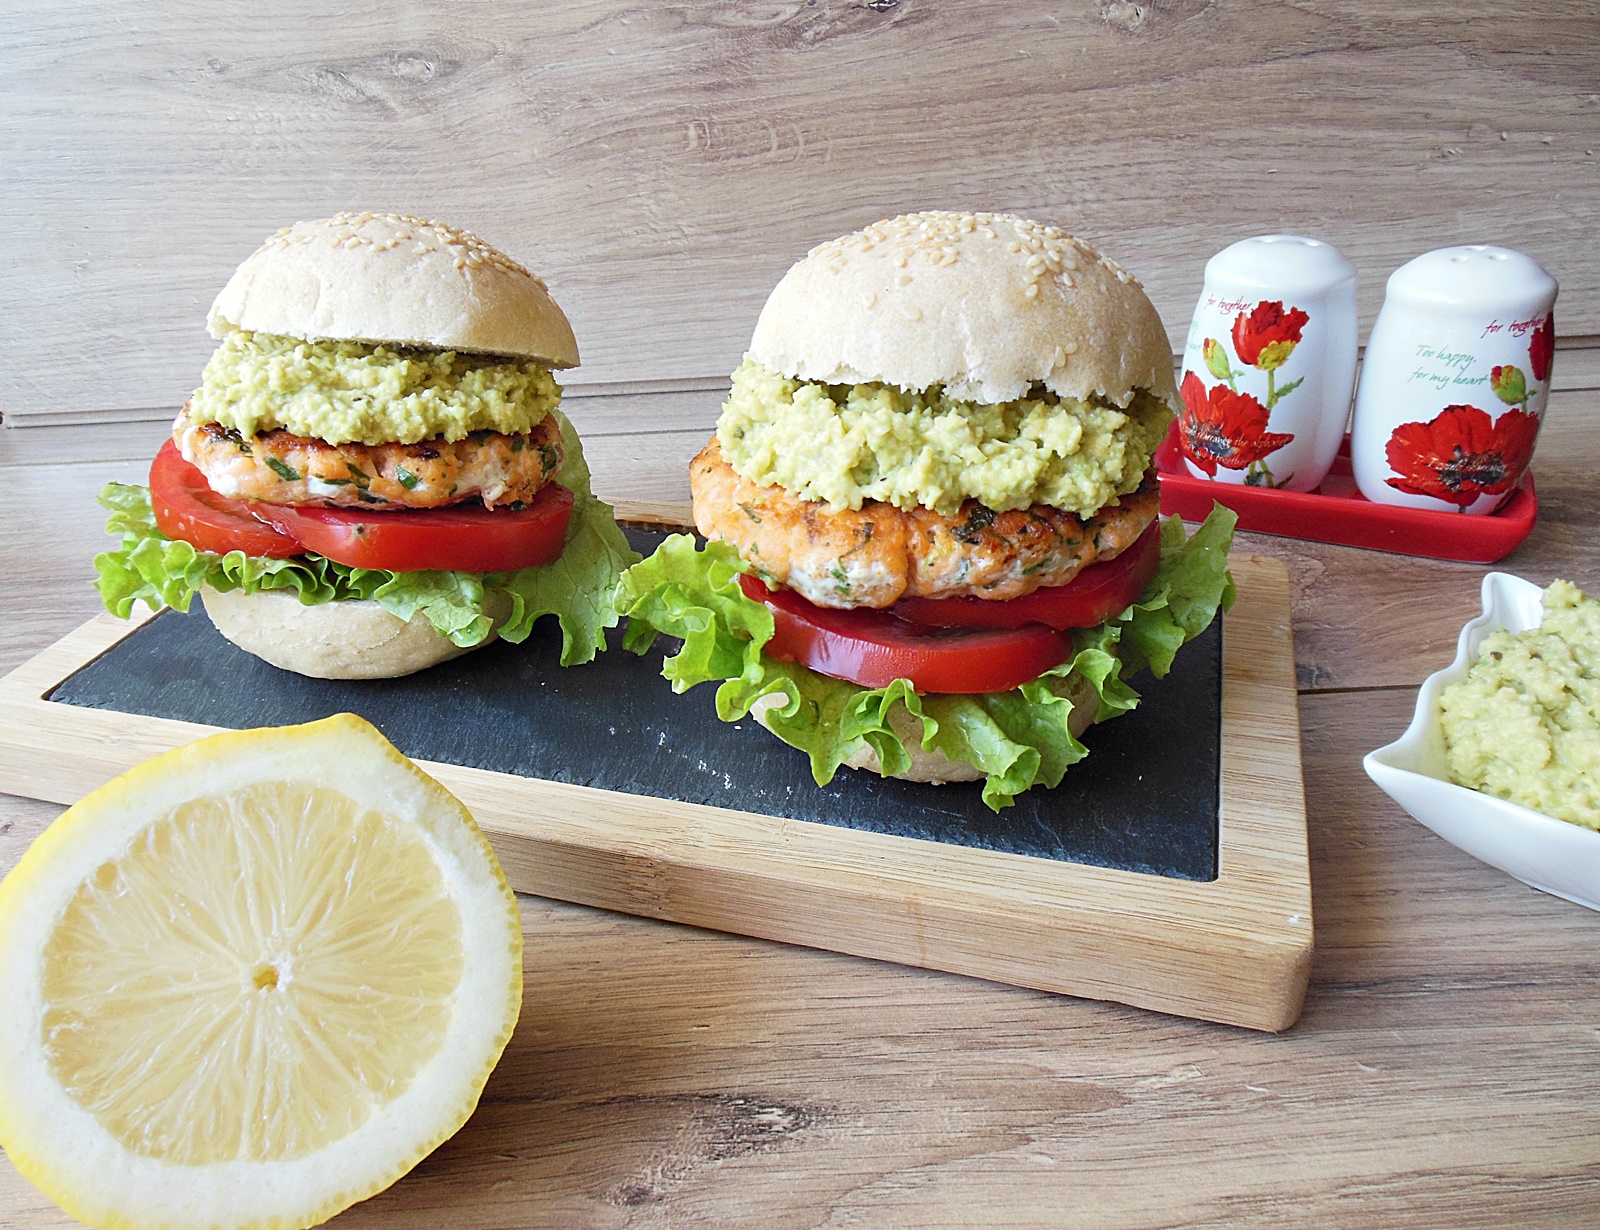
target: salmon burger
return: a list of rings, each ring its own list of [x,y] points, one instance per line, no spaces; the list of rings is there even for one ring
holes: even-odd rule
[[[525,639],[539,615],[554,614],[563,630],[563,663],[592,659],[617,619],[611,598],[619,571],[634,559],[607,506],[593,498],[578,439],[559,408],[561,391],[553,372],[579,363],[574,332],[542,280],[466,231],[404,215],[360,213],[295,224],[278,232],[242,264],[212,305],[207,326],[220,344],[152,465],[149,489],[114,484],[101,494],[123,546],[96,559],[107,608],[126,616],[135,601],[186,609],[196,592],[223,636],[279,667],[319,678],[375,678],[407,674],[489,641]]]
[[[1177,401],[1171,349],[1157,313],[1135,278],[1063,230],[1006,214],[929,212],[892,218],[815,248],[783,277],[765,304],[711,440],[690,465],[694,519],[705,545],[679,535],[625,574],[618,595],[630,646],[641,653],[660,632],[685,642],[664,668],[676,689],[718,679],[718,714],[729,721],[749,715],[810,757],[817,782],[826,784],[841,765],[933,783],[984,779],[984,800],[996,809],[1033,785],[1053,785],[1087,750],[1080,735],[1138,701],[1124,678],[1145,667],[1163,676],[1177,648],[1204,629],[1232,593],[1225,564],[1233,517],[1221,509],[1189,539],[1179,521],[1161,527],[1152,457],[1172,421]]]

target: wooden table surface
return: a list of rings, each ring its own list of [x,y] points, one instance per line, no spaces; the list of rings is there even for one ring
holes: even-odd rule
[[[1591,4],[1478,0],[1118,0],[1027,6],[972,0],[821,0],[767,5],[570,0],[552,5],[144,0],[15,0],[0,7],[0,356],[0,672],[22,662],[97,612],[90,558],[105,542],[93,494],[106,480],[139,481],[175,407],[209,353],[204,309],[235,264],[278,225],[347,208],[401,208],[466,226],[547,276],[585,352],[568,398],[604,495],[675,502],[770,285],[809,245],[909,208],[1002,208],[1057,223],[1096,243],[1145,281],[1175,344],[1182,341],[1207,255],[1238,238],[1274,230],[1332,241],[1358,266],[1363,338],[1393,269],[1430,247],[1500,242],[1537,256],[1562,280],[1554,393],[1534,464],[1542,508],[1534,536],[1500,566],[1541,583],[1563,575],[1600,594],[1600,246],[1600,27]],[[525,898],[527,997],[520,1027],[470,1124],[408,1177],[337,1224],[386,1227],[959,1226],[1600,1226],[1600,918],[1480,865],[1413,822],[1365,779],[1359,757],[1404,729],[1419,680],[1449,659],[1486,569],[1245,535],[1240,548],[1283,558],[1292,574],[1317,950],[1303,1019],[1278,1037]],[[73,1224],[0,1162],[0,1230]],[[0,795],[0,870],[8,869],[60,808]]]
[[[1600,918],[1481,865],[1410,820],[1364,777],[1359,757],[1404,729],[1420,678],[1449,659],[1458,627],[1475,612],[1482,568],[1245,535],[1241,547],[1284,559],[1292,572],[1317,948],[1306,1012],[1279,1037],[523,897],[527,991],[521,1023],[471,1122],[406,1179],[339,1219],[348,1227],[716,1226],[1578,1226],[1600,1222]],[[163,425],[0,430],[0,669],[10,669],[97,611],[89,560],[102,542],[93,494],[106,480],[138,481]],[[1542,517],[1532,537],[1500,566],[1541,583],[1562,575],[1600,593],[1599,392],[1568,389],[1554,394],[1535,462]],[[685,499],[684,464],[716,416],[716,393],[573,399],[603,495]],[[7,1166],[0,1167],[0,1228],[73,1224]],[[0,867],[9,868],[60,808],[0,796]]]

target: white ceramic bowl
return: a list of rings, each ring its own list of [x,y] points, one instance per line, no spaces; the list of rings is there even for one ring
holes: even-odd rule
[[[1541,588],[1506,573],[1489,572],[1482,581],[1483,613],[1463,627],[1453,663],[1424,680],[1411,724],[1399,740],[1367,754],[1363,763],[1370,778],[1417,820],[1457,847],[1535,888],[1600,911],[1600,833],[1458,785],[1449,780],[1438,696],[1446,685],[1464,677],[1486,635],[1501,628],[1518,631],[1538,626],[1542,619]]]

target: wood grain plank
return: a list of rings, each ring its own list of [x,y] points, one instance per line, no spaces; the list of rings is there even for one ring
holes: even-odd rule
[[[14,240],[3,272],[5,300],[29,310],[0,314],[0,349],[22,359],[0,372],[0,407],[26,412],[83,408],[84,383],[58,377],[84,354],[118,374],[117,407],[180,403],[205,359],[204,308],[236,264],[278,225],[348,207],[401,207],[467,225],[544,273],[574,321],[586,358],[580,381],[722,376],[736,364],[768,288],[810,245],[890,214],[917,207],[1009,208],[1058,222],[1096,242],[1146,280],[1174,340],[1183,337],[1207,256],[1232,240],[1265,230],[1313,233],[1345,249],[1360,273],[1363,322],[1371,323],[1387,273],[1424,249],[1472,239],[1510,243],[1545,261],[1563,282],[1562,333],[1600,335],[1600,256],[1586,240],[1600,221],[1600,110],[1593,104],[1600,26],[1586,10],[1546,0],[1519,8],[1515,21],[1489,1],[1387,5],[1250,0],[1038,7],[981,3],[779,4],[758,9],[712,0],[661,8],[595,0],[520,10],[475,1],[442,8],[413,1],[339,14],[299,0],[265,13],[239,0],[199,7],[163,0],[131,11],[107,0],[67,8],[26,0],[0,18],[8,55],[0,70],[0,116],[11,138],[0,220]]]
[[[102,463],[80,466],[48,466],[0,469],[0,528],[0,581],[6,592],[6,616],[0,629],[0,669],[8,670],[102,609],[91,558],[113,544],[103,530],[106,513],[94,502],[94,495],[107,481],[144,482],[149,468],[147,460]]]
[[[1416,0],[1194,0],[1042,6],[900,3],[631,6],[593,0],[520,10],[480,2],[259,6],[20,2],[0,12],[0,128],[7,133],[0,413],[165,413],[186,395],[212,346],[200,328],[206,304],[239,259],[280,223],[353,205],[414,208],[471,226],[549,275],[585,347],[580,382],[719,380],[734,364],[771,282],[810,244],[904,207],[1001,205],[1062,222],[1102,245],[1147,281],[1175,341],[1182,336],[1207,255],[1242,234],[1285,229],[1331,239],[1357,263],[1365,333],[1390,270],[1427,247],[1479,239],[1532,251],[1560,277],[1563,346],[1599,335],[1600,28],[1588,6]],[[1359,755],[1403,729],[1415,681],[1446,659],[1484,570],[1252,536],[1240,548],[1284,558],[1292,574],[1318,949],[1304,1018],[1278,1038],[523,897],[528,987],[522,1024],[468,1128],[398,1186],[339,1219],[350,1226],[842,1226],[1567,1227],[1592,1223],[1599,1181],[1596,916],[1481,866],[1407,818],[1360,775]],[[0,669],[19,662],[94,612],[87,561],[102,543],[92,491],[141,470],[146,427],[119,424],[129,445],[64,433],[41,452],[0,431]],[[1600,588],[1593,531],[1600,400],[1556,396],[1537,458],[1541,526],[1504,566],[1537,580],[1565,574]],[[581,414],[602,490],[681,500],[682,465],[715,416],[716,389],[697,402],[617,401]],[[74,1224],[0,1163],[0,1225],[30,1228]],[[8,868],[57,808],[0,795],[0,868]],[[1596,389],[1595,351],[1562,350],[1557,389]]]
[[[1478,864],[1408,819],[1359,774],[1359,755],[1403,724],[1410,698],[1384,693],[1306,696],[1302,704],[1318,947],[1306,1014],[1292,1032],[1275,1037],[523,897],[526,991],[522,1023],[466,1129],[392,1190],[342,1215],[339,1226],[571,1227],[902,1225],[933,1226],[1199,1227],[1569,1227],[1588,1224],[1600,1175],[1592,1142],[1600,1132],[1600,1069],[1592,1062],[1600,997],[1600,917]],[[72,1226],[6,1166],[0,1166],[0,1207],[17,1230]],[[0,796],[0,856],[7,866],[56,809]]]

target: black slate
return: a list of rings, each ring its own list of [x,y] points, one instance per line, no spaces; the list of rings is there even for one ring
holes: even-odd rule
[[[675,696],[659,673],[666,640],[641,658],[622,650],[615,631],[611,649],[588,666],[563,669],[558,664],[560,637],[554,619],[546,618],[523,646],[497,644],[402,679],[358,682],[312,680],[279,670],[239,650],[216,632],[197,601],[190,613],[164,612],[56,687],[51,701],[232,728],[300,723],[347,710],[369,719],[408,756],[523,776],[1018,854],[1193,880],[1216,879],[1220,757],[1221,621],[1184,649],[1167,679],[1135,678],[1144,699],[1133,712],[1091,729],[1084,738],[1092,753],[1051,790],[1033,789],[997,815],[982,805],[979,782],[930,787],[843,769],[826,788],[815,785],[805,755],[781,743],[749,720],[730,725],[716,719],[712,684]],[[653,549],[647,536],[633,535],[640,550]]]

